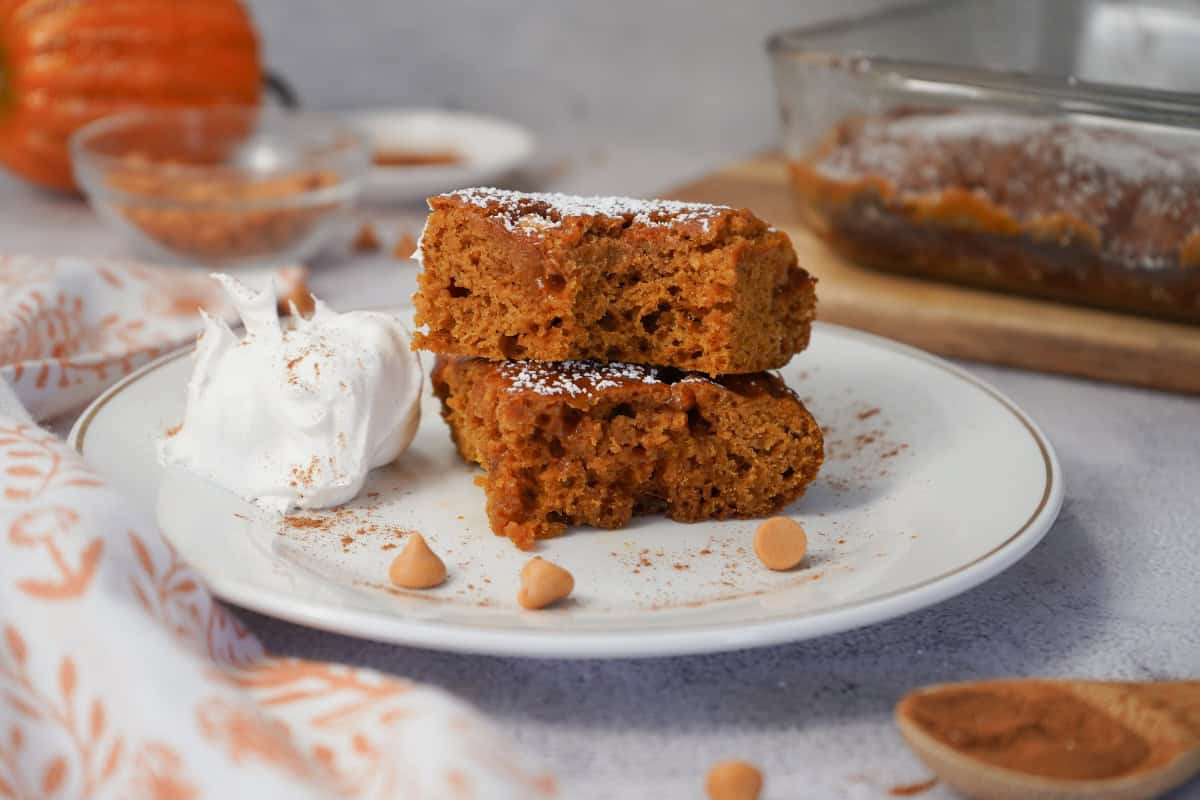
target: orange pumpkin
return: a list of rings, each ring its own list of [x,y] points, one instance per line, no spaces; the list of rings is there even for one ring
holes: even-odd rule
[[[258,103],[262,79],[257,39],[249,16],[239,0],[0,0],[0,163],[35,184],[62,189],[74,189],[67,147],[68,136],[82,124],[121,110],[140,107],[192,107],[219,104],[249,105]]]

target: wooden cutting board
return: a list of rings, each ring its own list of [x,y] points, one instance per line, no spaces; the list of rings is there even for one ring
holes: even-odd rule
[[[905,277],[864,269],[841,258],[803,227],[788,187],[784,162],[777,157],[767,156],[736,164],[667,193],[671,198],[746,207],[792,235],[802,266],[818,277],[819,318],[887,336],[939,354],[1037,370],[1190,393],[1200,393],[1200,326],[1173,323]]]

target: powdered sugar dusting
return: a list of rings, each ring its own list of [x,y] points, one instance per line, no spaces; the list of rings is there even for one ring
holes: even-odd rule
[[[1010,148],[1015,155],[1052,164],[1066,171],[1082,173],[1104,171],[1126,181],[1179,180],[1200,168],[1200,154],[1195,150],[1176,151],[1160,147],[1147,138],[1112,129],[1094,128],[1043,118],[984,112],[930,113],[926,114],[873,119],[864,124],[852,141],[853,147],[839,147],[819,162],[818,169],[826,175],[848,177],[865,169],[884,174],[898,174],[917,152],[928,156],[928,166],[936,169],[945,158],[937,159],[934,147],[944,154],[946,145],[971,146],[975,148]]]
[[[424,238],[428,229],[428,218],[427,218],[418,237],[415,249],[411,257],[422,267],[424,266],[423,246]]]
[[[620,362],[605,363],[592,361],[541,362],[525,360],[500,362],[499,374],[510,382],[508,392],[532,391],[542,396],[555,396],[559,395],[580,396],[618,387],[630,383],[659,384],[663,382],[658,369],[654,367]]]
[[[662,200],[647,200],[623,197],[587,197],[553,193],[525,193],[492,188],[477,187],[458,190],[447,195],[469,204],[488,210],[493,218],[501,220],[508,230],[536,236],[545,230],[560,227],[565,218],[599,217],[626,220],[638,225],[662,228],[695,225],[703,232],[708,232],[714,219],[733,209],[725,206]]]

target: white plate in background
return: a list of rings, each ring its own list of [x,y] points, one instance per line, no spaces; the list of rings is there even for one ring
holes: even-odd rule
[[[184,352],[170,355],[132,375],[99,398],[79,419],[69,439],[96,469],[156,517],[167,538],[220,596],[239,605],[306,625],[373,639],[462,652],[551,657],[639,657],[711,652],[812,638],[893,618],[942,601],[987,580],[1022,558],[1050,528],[1063,498],[1063,482],[1055,453],[1035,424],[1009,400],[962,369],[910,347],[850,329],[817,323],[810,348],[780,372],[826,428],[826,463],[806,496],[783,512],[803,523],[810,537],[809,556],[798,571],[778,573],[765,570],[753,556],[754,519],[683,524],[657,516],[641,517],[623,531],[578,529],[539,544],[536,552],[570,569],[577,580],[573,599],[562,608],[525,612],[515,602],[520,568],[530,556],[489,531],[475,468],[459,460],[427,385],[423,401],[423,420],[413,446],[395,465],[373,472],[362,497],[344,507],[327,529],[294,527],[196,476],[157,464],[154,442],[181,419],[191,363]],[[403,541],[403,530],[418,530],[446,560],[449,582],[429,592],[398,591],[387,586],[387,568]]]
[[[368,136],[375,150],[426,151],[452,151],[461,155],[462,160],[455,164],[416,166],[371,166],[363,197],[379,202],[415,202],[452,189],[491,184],[528,163],[534,154],[535,138],[528,129],[500,118],[467,112],[429,109],[375,109],[346,113],[346,118]]]

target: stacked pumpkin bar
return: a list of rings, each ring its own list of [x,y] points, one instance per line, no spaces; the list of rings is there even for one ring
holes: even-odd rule
[[[799,267],[789,239],[744,209],[674,202],[519,193],[493,189],[467,189],[429,199],[431,211],[417,253],[423,265],[418,281],[415,347],[438,353],[432,382],[459,454],[483,467],[490,527],[524,549],[573,525],[621,528],[636,513],[661,512],[680,521],[768,515],[802,495],[823,461],[820,427],[779,376],[770,373],[807,345],[815,308],[814,279]]]

